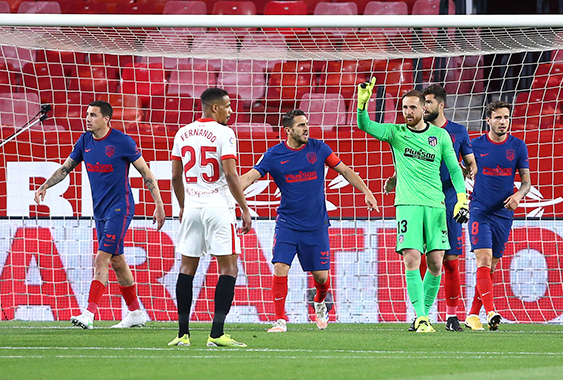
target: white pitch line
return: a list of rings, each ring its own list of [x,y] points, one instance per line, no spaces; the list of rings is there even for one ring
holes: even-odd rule
[[[443,351],[405,351],[399,350],[395,351],[379,350],[342,350],[338,349],[332,350],[280,349],[273,349],[267,348],[263,349],[243,348],[234,348],[226,348],[235,352],[278,353],[290,353],[337,354],[360,354],[383,355],[412,355],[416,356],[427,355],[445,355],[462,356],[473,355],[486,357],[490,356],[494,357],[499,355],[516,357],[537,356],[563,356],[563,352],[549,352],[545,353],[531,352],[477,352],[459,351],[455,352]],[[33,350],[42,351],[57,350],[66,351],[70,350],[77,351],[86,351],[90,350],[97,351],[101,350],[106,351],[162,351],[166,352],[179,350],[215,352],[219,353],[222,348],[206,348],[186,347],[182,348],[176,347],[165,348],[159,347],[152,348],[148,347],[48,347],[2,346],[0,346],[0,350]]]

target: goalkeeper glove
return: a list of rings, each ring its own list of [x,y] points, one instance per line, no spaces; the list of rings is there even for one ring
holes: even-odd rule
[[[461,224],[468,222],[469,218],[469,213],[467,197],[466,193],[458,193],[457,198],[458,200],[454,207],[453,217],[456,222]]]
[[[374,76],[371,81],[372,82],[365,82],[358,85],[358,109],[364,110],[366,105],[370,98],[372,94],[373,90],[375,86],[376,79]]]

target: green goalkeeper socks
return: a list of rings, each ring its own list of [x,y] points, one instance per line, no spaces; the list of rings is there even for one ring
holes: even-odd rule
[[[406,276],[407,290],[411,303],[415,310],[417,317],[424,316],[426,315],[423,299],[424,300],[423,284],[419,269],[414,270],[406,270]]]
[[[425,275],[423,283],[424,295],[424,315],[428,315],[431,307],[434,303],[438,293],[441,279],[441,275],[437,276],[433,275],[427,271]]]

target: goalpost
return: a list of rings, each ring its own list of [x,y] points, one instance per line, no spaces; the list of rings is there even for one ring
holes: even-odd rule
[[[87,104],[94,99],[106,99],[115,107],[111,125],[135,138],[161,189],[168,218],[162,231],[155,231],[150,221],[154,205],[137,172],[131,171],[131,181],[138,208],[126,238],[126,257],[134,272],[143,309],[152,321],[176,320],[175,285],[180,259],[174,252],[178,208],[170,187],[170,151],[175,130],[200,116],[199,94],[209,85],[228,89],[236,112],[229,122],[238,137],[240,173],[247,172],[267,149],[286,138],[279,126],[281,114],[296,107],[308,113],[312,137],[325,140],[343,161],[363,177],[381,205],[381,213],[367,213],[362,195],[332,170],[326,172],[327,205],[331,219],[332,280],[330,320],[341,322],[410,322],[414,314],[407,299],[402,263],[395,251],[394,195],[382,195],[383,181],[394,173],[390,148],[356,129],[356,85],[376,76],[378,87],[368,108],[372,120],[402,123],[400,99],[404,92],[433,83],[443,84],[448,93],[446,117],[467,127],[472,138],[484,132],[484,104],[501,98],[513,104],[512,133],[528,144],[533,188],[517,210],[512,233],[494,281],[495,303],[504,319],[512,322],[563,323],[563,189],[563,135],[560,86],[563,79],[563,23],[559,16],[459,16],[170,16],[2,14],[0,22],[0,320],[67,320],[86,305],[92,273],[92,260],[97,249],[87,173],[80,165],[65,181],[50,189],[43,205],[34,205],[33,193],[66,158],[83,129],[83,118]],[[274,318],[270,290],[272,267],[270,262],[275,213],[280,193],[267,176],[247,190],[247,198],[256,218],[253,231],[241,238],[243,249],[230,321],[265,322]],[[287,312],[291,323],[307,323],[313,315],[309,290],[313,282],[296,263],[290,272]],[[194,282],[193,321],[211,321],[217,263],[203,259]],[[457,310],[462,318],[472,300],[476,269],[465,226],[464,251],[460,265],[463,301]],[[120,319],[125,311],[112,270],[109,287],[100,304],[99,320]],[[431,315],[433,320],[444,321],[445,303],[442,289]],[[42,103],[53,106],[46,120],[21,128],[42,109]]]

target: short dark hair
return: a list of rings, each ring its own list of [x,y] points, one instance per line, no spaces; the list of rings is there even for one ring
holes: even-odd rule
[[[492,112],[497,110],[498,109],[503,108],[507,108],[511,113],[511,108],[509,103],[505,101],[499,100],[490,103],[486,106],[485,110],[485,114],[487,118],[491,118]]]
[[[102,100],[97,100],[90,103],[89,102],[89,106],[94,107],[99,107],[101,113],[103,117],[107,117],[108,115],[110,119],[111,119],[113,115],[113,109],[110,103],[107,102]]]
[[[226,96],[228,96],[228,92],[225,90],[220,88],[214,87],[210,87],[212,88],[207,88],[201,95],[200,97],[202,105],[205,105],[210,106],[221,100]]]
[[[402,98],[403,99],[407,97],[417,97],[422,105],[426,104],[425,103],[425,98],[420,91],[416,90],[411,90],[403,95]]]
[[[301,110],[297,109],[295,109],[287,112],[283,115],[282,120],[282,125],[285,129],[285,127],[289,127],[289,128],[293,127],[294,122],[294,118],[297,116],[305,116],[305,112]]]
[[[445,90],[441,85],[435,84],[431,84],[422,90],[422,94],[423,96],[430,95],[434,95],[435,99],[439,102],[444,102],[445,105],[446,103],[447,94]]]

